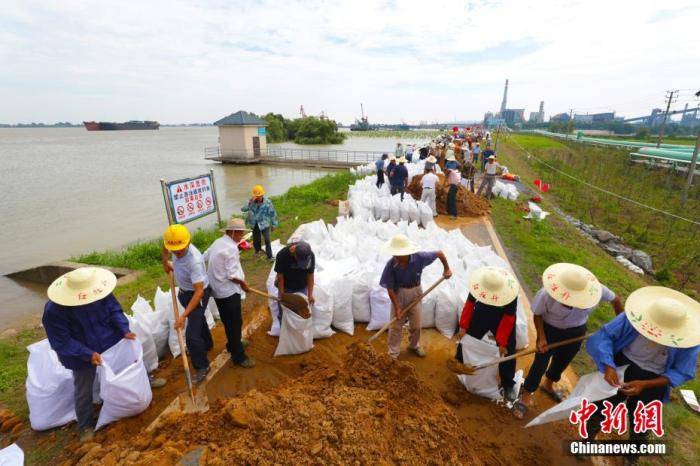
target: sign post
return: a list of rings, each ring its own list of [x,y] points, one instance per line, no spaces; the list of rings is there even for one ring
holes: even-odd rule
[[[213,169],[210,169],[211,185],[212,188],[214,201],[217,207],[216,211],[217,215],[218,226],[221,226],[221,221],[222,223],[220,212],[218,205],[219,206],[218,198],[215,185]]]
[[[216,212],[219,225],[221,221],[220,211],[215,189],[213,171],[209,173],[190,178],[168,181],[161,179],[161,183],[169,224],[184,224]]]

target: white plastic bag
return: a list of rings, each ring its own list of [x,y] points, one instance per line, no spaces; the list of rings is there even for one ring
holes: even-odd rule
[[[443,286],[435,290],[436,295],[435,318],[435,326],[446,338],[452,338],[457,328],[459,317],[459,311],[460,307],[459,296],[454,293],[449,286]]]
[[[369,330],[378,330],[384,326],[390,319],[392,305],[386,289],[378,285],[373,287],[370,296],[370,321],[366,328]]]
[[[144,364],[146,367],[147,372],[151,372],[158,368],[158,357],[154,340],[150,332],[149,332],[133,317],[127,315],[130,331],[136,334],[138,340],[142,346]]]
[[[498,382],[498,365],[493,365],[476,371],[473,375],[457,375],[458,378],[468,391],[475,394],[494,400],[501,398]],[[497,346],[484,340],[479,340],[467,334],[461,339],[463,363],[468,365],[475,366],[493,361],[499,358],[500,354]]]
[[[146,330],[151,334],[154,342],[158,358],[163,358],[166,354],[168,349],[169,321],[166,309],[159,309],[153,310],[147,300],[146,300],[139,295],[131,308],[135,320]],[[161,292],[159,288],[156,292],[156,296]]]
[[[100,396],[103,401],[103,405],[95,429],[99,429],[103,426],[120,419],[136,415],[144,411],[149,405],[152,399],[152,393],[146,369],[144,365],[141,345],[136,341],[123,339],[102,354],[103,365],[98,366],[97,370],[100,381]]]
[[[305,319],[292,311],[283,307],[283,313],[282,322],[278,345],[275,352],[274,356],[299,354],[310,351],[313,347],[313,339],[314,335],[313,322],[312,318]]]
[[[207,307],[207,308],[210,313],[215,320],[221,320],[220,314],[215,299],[211,296]]]
[[[208,304],[204,311],[204,313],[205,319],[209,329],[211,330],[213,329],[215,325],[215,321],[212,313],[210,309],[210,305]]]
[[[415,201],[411,198],[409,199],[408,200],[408,213],[409,221],[414,222],[420,222],[420,216],[418,207]]]
[[[353,303],[352,286],[348,286],[347,277],[340,277],[333,281],[331,287],[333,299],[333,311],[332,326],[337,330],[341,331],[350,335],[354,335],[354,325],[352,303]]]
[[[582,399],[585,398],[591,403],[611,397],[617,393],[619,387],[613,387],[604,380],[602,372],[597,371],[585,375],[580,378],[576,386],[568,398],[558,404],[543,412],[527,424],[526,428],[550,422],[566,419],[569,417],[571,411],[580,408]],[[619,382],[624,382],[624,372],[627,367],[627,365],[616,368]]]
[[[390,220],[391,216],[390,205],[390,200],[387,198],[383,198],[374,205],[379,205],[379,207],[381,216],[380,219],[385,222]]]
[[[55,351],[51,349],[48,339],[44,339],[28,346],[29,356],[27,363],[28,374],[26,381],[26,393],[29,410],[29,417],[31,428],[38,431],[45,430],[64,425],[76,419],[74,400],[74,383],[72,371],[66,368],[61,364]]]
[[[516,350],[520,350],[526,348],[528,345],[528,327],[527,316],[525,312],[522,300],[518,298],[518,301],[516,311],[516,323],[515,327],[516,337]]]
[[[370,295],[372,288],[372,283],[374,276],[371,272],[362,272],[357,274],[352,281],[353,286],[352,291],[352,311],[354,322],[369,322],[370,318]]]
[[[417,205],[419,212],[419,217],[421,226],[426,227],[433,221],[433,214],[432,210],[426,203],[422,202],[418,202]]]
[[[13,443],[7,447],[0,450],[0,466],[24,466],[24,454],[21,448],[17,444]]]
[[[435,327],[435,319],[436,299],[435,295],[431,293],[424,297],[421,303],[422,307],[421,322],[421,328],[430,328]]]
[[[390,214],[390,219],[392,223],[397,223],[401,220],[400,205],[401,204],[400,199],[396,197],[391,197],[389,206]]]
[[[407,199],[411,196],[407,194],[403,201],[399,201],[399,207],[400,219],[407,222],[410,220],[409,215],[409,203],[410,205],[409,199]]]
[[[331,336],[335,333],[331,328],[333,318],[332,297],[323,286],[317,285],[314,289],[315,304],[310,307],[314,331],[314,339],[327,338]]]
[[[267,334],[277,337],[280,335],[280,328],[281,324],[279,316],[280,316],[280,309],[279,304],[276,300],[268,299],[268,306],[271,316],[271,327]],[[271,270],[266,283],[267,293],[271,296],[278,296],[278,289],[275,285],[276,277],[276,273],[273,266]]]

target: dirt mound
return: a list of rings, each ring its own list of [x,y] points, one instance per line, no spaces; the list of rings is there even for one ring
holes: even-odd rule
[[[356,343],[350,346],[342,367],[313,369],[302,376],[267,392],[252,390],[243,396],[216,402],[207,413],[191,415],[176,413],[165,418],[161,425],[152,432],[139,434],[129,441],[121,441],[107,445],[88,444],[76,453],[78,464],[143,465],[160,465],[175,464],[184,456],[199,459],[192,464],[209,465],[258,464],[482,464],[473,452],[477,450],[478,441],[461,432],[458,420],[452,411],[434,391],[418,378],[412,366],[379,354],[367,343]]]
[[[486,198],[476,195],[460,184],[457,194],[457,206],[459,216],[470,217],[477,217],[485,215],[490,212],[490,204]],[[446,203],[449,186],[444,175],[438,174],[439,181],[436,187],[436,206],[439,214],[447,214]],[[420,199],[422,192],[421,182],[423,175],[414,176],[407,189],[415,199]]]

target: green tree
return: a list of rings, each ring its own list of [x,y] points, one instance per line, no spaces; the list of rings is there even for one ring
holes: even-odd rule
[[[297,119],[290,122],[289,133],[297,144],[335,144],[342,143],[347,135],[338,132],[338,128],[335,121],[326,119],[320,119],[310,115],[309,117]]]
[[[268,142],[274,143],[287,141],[289,139],[287,133],[286,126],[286,122],[283,116],[279,114],[274,114],[270,112],[266,114],[263,118],[268,124],[268,126],[266,130]]]

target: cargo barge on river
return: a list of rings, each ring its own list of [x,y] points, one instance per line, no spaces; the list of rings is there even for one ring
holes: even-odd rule
[[[137,121],[133,120],[121,123],[107,122],[84,121],[83,124],[88,131],[99,131],[122,130],[158,130],[160,125],[157,121]]]

